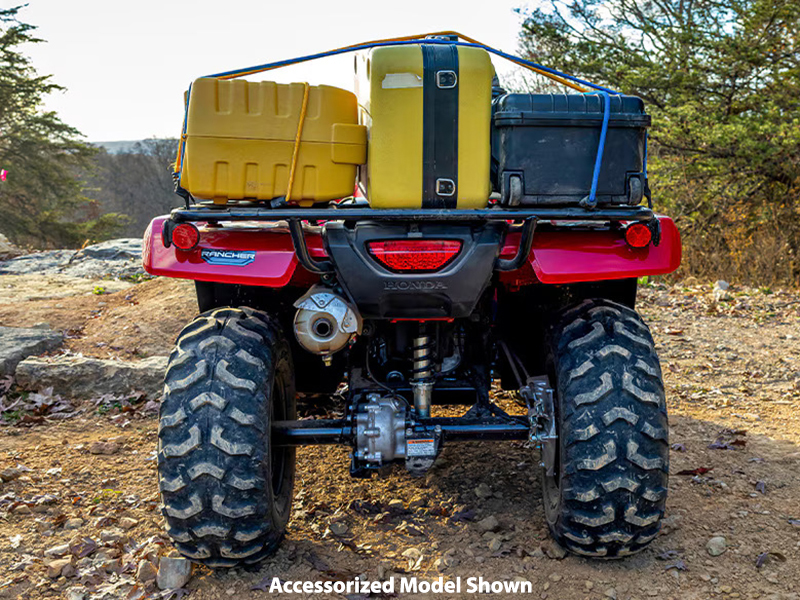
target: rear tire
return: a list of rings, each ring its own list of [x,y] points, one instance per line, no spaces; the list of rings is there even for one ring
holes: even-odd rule
[[[165,390],[160,412],[158,466],[160,488],[169,535],[183,556],[211,567],[229,567],[257,562],[274,552],[285,532],[291,508],[295,468],[295,453],[293,448],[273,448],[270,443],[271,421],[297,418],[291,359],[288,346],[279,329],[266,314],[247,308],[219,308],[199,316],[182,331],[170,359],[165,378]]]
[[[607,300],[587,300],[564,314],[550,336],[550,371],[555,380],[558,445],[555,475],[548,478],[543,470],[543,491],[546,517],[552,535],[563,547],[576,554],[593,557],[618,558],[640,551],[657,535],[665,507],[668,483],[668,426],[662,374],[649,329],[633,309]]]

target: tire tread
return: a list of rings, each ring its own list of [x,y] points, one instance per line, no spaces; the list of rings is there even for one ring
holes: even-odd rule
[[[616,558],[632,554],[642,549],[657,535],[665,508],[668,480],[668,427],[664,389],[661,370],[650,331],[635,311],[626,306],[602,299],[587,300],[565,312],[550,333],[550,343],[560,411],[561,493],[556,518],[550,518],[551,533],[562,546],[579,555],[604,558]]]
[[[289,348],[277,324],[266,314],[247,308],[218,308],[202,314],[184,328],[171,355],[165,378],[165,392],[160,414],[158,466],[163,508],[168,533],[183,556],[212,567],[227,567],[258,562],[276,549],[284,534],[287,519],[277,518],[272,501],[271,471],[267,438],[273,381],[278,369],[283,369],[281,382],[289,380],[287,415],[294,416],[294,399]],[[289,452],[287,468],[294,470],[294,454]]]

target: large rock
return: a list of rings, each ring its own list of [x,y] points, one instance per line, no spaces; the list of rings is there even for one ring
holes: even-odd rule
[[[63,335],[59,332],[44,328],[22,328],[0,327],[0,377],[14,374],[17,364],[29,356],[41,354],[56,348],[63,342]]]
[[[93,277],[109,275],[120,276],[129,276],[144,272],[142,265],[142,240],[138,238],[124,238],[104,242],[87,247],[78,252],[64,271],[68,274],[81,277]]]
[[[718,280],[715,284],[712,291],[713,295],[714,301],[718,303],[720,302],[732,300],[733,298],[730,292],[730,284],[723,280]]]
[[[721,555],[727,551],[727,541],[725,537],[719,536],[715,536],[710,539],[707,543],[706,547],[707,551],[710,555],[715,557]]]
[[[162,396],[163,380],[168,358],[163,355],[135,361],[126,361],[75,356],[58,356],[44,358],[33,357],[20,362],[17,366],[15,379],[18,385],[26,389],[37,390],[51,387],[60,395],[73,398],[87,398],[96,397],[104,394],[125,395],[143,391],[149,399]]]
[[[0,234],[0,261],[8,260],[24,254],[22,250],[11,243],[4,234]]]
[[[177,589],[182,588],[190,581],[192,572],[192,565],[190,561],[184,558],[174,557],[163,557],[160,560],[157,576],[157,584],[160,589],[165,590]]]
[[[71,257],[75,255],[76,250],[50,250],[21,256],[0,263],[0,274],[59,273],[61,268],[67,264]]]
[[[28,274],[32,273],[47,274],[64,274],[76,277],[101,278],[109,276],[122,277],[144,273],[141,262],[141,238],[124,238],[104,242],[90,246],[80,250],[52,250],[18,257],[0,263],[0,274]]]
[[[500,526],[498,519],[493,515],[491,515],[477,522],[477,526],[480,531],[485,532],[493,532],[498,530]]]

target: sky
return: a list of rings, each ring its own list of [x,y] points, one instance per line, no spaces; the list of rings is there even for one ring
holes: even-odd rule
[[[68,89],[47,97],[45,108],[58,112],[62,120],[80,130],[89,142],[135,140],[153,137],[178,137],[183,115],[183,92],[196,77],[317,52],[362,41],[442,30],[455,30],[510,53],[516,53],[520,16],[513,9],[538,0],[398,0],[393,1],[313,0],[77,0],[27,0],[29,6],[21,11],[21,20],[38,27],[36,34],[47,42],[23,48],[40,74],[51,74],[54,82]],[[353,54],[347,54],[257,75],[250,80],[301,81],[353,89]],[[492,57],[500,76],[517,68],[500,58]],[[11,7],[24,1],[0,0],[0,6]]]

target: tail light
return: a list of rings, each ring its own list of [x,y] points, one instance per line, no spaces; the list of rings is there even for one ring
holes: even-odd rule
[[[461,240],[402,240],[371,241],[367,245],[369,253],[379,262],[391,270],[397,272],[428,272],[440,270],[449,263],[459,254],[462,244]]]
[[[190,223],[182,223],[175,226],[172,231],[172,242],[179,250],[189,251],[196,248],[200,240],[200,233],[196,226]]]
[[[634,248],[643,248],[648,246],[652,239],[652,232],[649,226],[642,223],[635,223],[628,226],[625,230],[625,238],[628,245]]]

